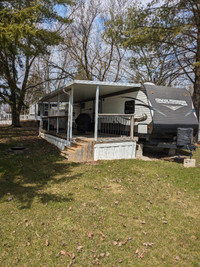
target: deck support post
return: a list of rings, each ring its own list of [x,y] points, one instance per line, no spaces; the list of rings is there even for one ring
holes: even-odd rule
[[[49,119],[50,113],[50,102],[48,102],[48,132],[50,129],[50,117]]]
[[[72,136],[72,132],[73,116],[73,92],[74,90],[73,85],[70,92],[69,100],[68,111],[68,121],[67,136],[67,142],[70,147],[70,143]]]
[[[97,141],[98,135],[98,115],[99,99],[99,86],[97,86],[96,88],[96,92],[95,107],[95,127],[94,136],[94,140]]]
[[[40,133],[43,129],[43,117],[42,119],[44,112],[43,108],[44,109],[43,105],[43,101],[40,105],[40,107],[38,107],[40,110],[40,118],[39,116],[40,120],[40,127],[39,131]]]
[[[57,126],[56,131],[58,135],[59,132],[59,120],[60,106],[60,94],[58,94],[57,105]]]
[[[134,134],[134,115],[131,116],[130,127],[130,136],[133,140]]]
[[[74,92],[74,88],[72,84],[71,95],[71,112],[70,117],[71,115],[70,122],[70,141],[72,138],[72,133],[73,119],[73,102]]]

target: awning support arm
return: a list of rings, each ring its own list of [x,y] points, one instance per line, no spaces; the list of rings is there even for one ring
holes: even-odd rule
[[[94,136],[94,140],[97,141],[98,135],[98,115],[99,99],[99,86],[97,86],[96,88],[96,92],[95,107],[95,129]]]

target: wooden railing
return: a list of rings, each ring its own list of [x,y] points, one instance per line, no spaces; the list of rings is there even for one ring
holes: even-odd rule
[[[134,114],[106,114],[102,113],[104,114],[98,114],[98,137],[111,136],[128,136],[132,138],[134,137]]]

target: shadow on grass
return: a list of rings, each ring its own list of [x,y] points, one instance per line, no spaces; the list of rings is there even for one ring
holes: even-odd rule
[[[67,163],[60,155],[60,151],[53,146],[47,143],[46,141],[39,138],[35,135],[35,137],[31,136],[30,140],[23,137],[28,137],[30,133],[27,130],[27,134],[23,134],[21,140],[19,135],[15,134],[20,138],[16,142],[0,143],[0,201],[8,201],[17,200],[20,204],[20,208],[30,208],[35,198],[37,198],[40,202],[45,204],[50,201],[57,202],[73,201],[73,195],[69,193],[62,195],[55,193],[49,193],[47,189],[55,184],[65,184],[75,179],[79,179],[81,175],[73,175],[73,168],[78,165],[75,163]],[[26,153],[18,155],[6,152],[8,148],[13,145],[17,145],[20,143],[21,144],[30,150]]]
[[[143,152],[144,156],[146,156],[153,159],[157,159],[165,161],[179,163],[179,164],[183,164],[185,158],[189,156],[190,156],[190,151],[180,149],[176,149],[174,155],[169,155],[169,149],[163,148],[152,147],[148,146],[149,147],[144,147],[144,151]]]

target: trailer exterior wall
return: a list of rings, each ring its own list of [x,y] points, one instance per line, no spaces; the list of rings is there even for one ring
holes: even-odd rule
[[[149,103],[152,108],[153,126],[153,130],[152,134],[157,134],[157,135],[170,133],[175,134],[177,133],[177,128],[193,128],[195,134],[197,134],[198,128],[198,122],[196,114],[193,105],[191,97],[189,93],[186,89],[180,88],[176,88],[159,86],[145,85],[146,90]]]
[[[139,101],[136,100],[135,103],[135,117],[137,118],[141,117],[145,114],[147,115],[147,119],[145,121],[139,122],[135,122],[135,125],[142,124],[142,125],[146,124],[147,125],[151,123],[152,122],[152,118],[151,113],[149,108],[142,106],[136,105],[141,103],[142,100],[144,103],[144,104],[148,105],[148,102],[147,97],[144,90],[138,90],[138,91],[120,95],[115,96],[102,99],[102,113],[111,113],[122,114],[124,113],[125,103],[126,101],[130,101],[131,99],[131,97],[138,99]],[[128,97],[130,98],[125,98]]]

